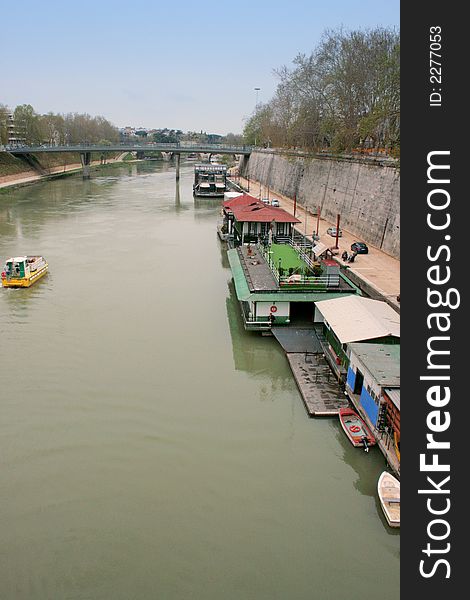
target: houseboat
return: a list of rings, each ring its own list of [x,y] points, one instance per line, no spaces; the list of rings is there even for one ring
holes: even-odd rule
[[[227,168],[225,165],[213,164],[208,163],[195,165],[193,191],[194,196],[217,197],[223,197],[226,190],[227,182]]]
[[[22,287],[29,287],[45,275],[48,270],[48,264],[42,256],[22,256],[7,259],[1,274],[2,283],[3,287],[11,287],[15,288]]]

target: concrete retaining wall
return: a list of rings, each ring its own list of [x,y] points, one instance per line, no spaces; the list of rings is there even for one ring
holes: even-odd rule
[[[341,227],[392,256],[399,258],[400,250],[400,182],[399,171],[396,167],[326,158],[291,157],[270,153],[254,152],[247,161],[241,161],[242,174],[258,181],[281,194],[293,198],[295,194],[300,205],[306,205],[310,211],[316,213],[319,206],[323,218],[335,223],[337,213],[341,215]]]

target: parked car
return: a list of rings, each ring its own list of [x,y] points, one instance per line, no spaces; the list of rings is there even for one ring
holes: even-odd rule
[[[262,202],[265,204],[269,204],[269,198],[262,198]]]
[[[274,198],[273,198],[271,202],[271,205],[274,207],[279,207],[280,205],[278,200]]]
[[[333,237],[336,237],[337,233],[337,228],[335,227],[329,227],[327,230],[327,234],[328,234]],[[342,231],[340,228],[338,231],[338,237],[342,237]]]
[[[368,254],[368,246],[363,242],[354,242],[351,246],[351,250],[356,253],[359,254]]]

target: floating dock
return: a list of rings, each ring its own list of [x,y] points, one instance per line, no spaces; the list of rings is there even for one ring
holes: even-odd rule
[[[325,359],[321,354],[311,354],[287,353],[288,360],[308,413],[311,416],[333,416],[338,415],[340,409],[350,406],[348,398],[341,389],[335,377]]]
[[[272,332],[285,351],[289,363],[309,416],[336,416],[341,408],[349,407],[349,399],[344,393],[324,356],[321,344],[313,328],[281,328],[273,327]]]

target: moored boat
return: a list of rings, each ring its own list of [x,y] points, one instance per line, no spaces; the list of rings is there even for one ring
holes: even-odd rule
[[[382,509],[385,515],[387,521],[390,527],[400,527],[400,482],[392,475],[384,470],[378,481],[378,493]]]
[[[8,258],[5,263],[4,267],[1,274],[2,283],[3,287],[29,287],[45,275],[48,270],[48,264],[42,256],[19,256],[21,257]]]
[[[223,165],[207,163],[203,164],[195,165],[193,191],[194,196],[203,196],[216,197],[221,196],[223,197],[226,190],[227,167]]]
[[[370,446],[375,445],[376,441],[370,430],[360,416],[351,408],[343,408],[339,410],[339,419],[342,427],[352,444],[357,447],[363,446],[366,452],[368,452]]]

